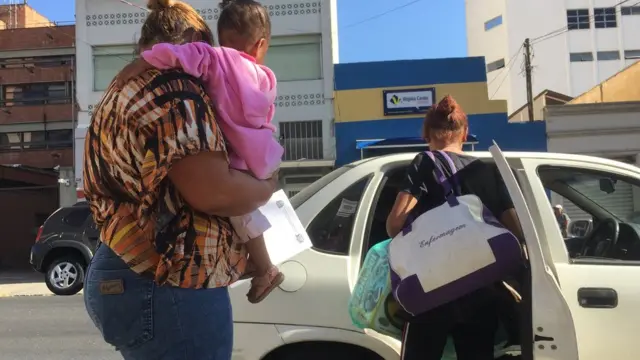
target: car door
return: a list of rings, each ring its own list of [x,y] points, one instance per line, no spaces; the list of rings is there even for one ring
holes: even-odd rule
[[[370,172],[361,172],[355,169],[333,181],[298,207],[296,212],[312,241],[314,247],[302,252],[279,266],[286,278],[280,287],[259,304],[255,305],[247,303],[245,295],[250,287],[247,282],[239,282],[233,285],[231,291],[235,322],[268,323],[279,325],[306,326],[355,330],[347,314],[347,306],[350,295],[349,275],[352,265],[351,248],[361,249],[361,242],[351,240],[362,238],[352,235],[362,231],[364,219],[357,215],[360,208],[369,208],[371,204],[370,185],[374,175]]]
[[[554,217],[540,177],[544,170],[549,168],[568,169],[578,172],[594,172],[613,177],[635,180],[635,184],[640,184],[640,173],[639,169],[609,161],[582,157],[556,159],[547,157],[527,159],[523,161],[521,175],[529,182],[526,186],[527,199],[531,201],[528,208],[537,210],[539,234],[544,234],[543,244],[547,244],[548,253],[544,256],[553,268],[559,282],[561,291],[569,307],[574,322],[580,360],[621,360],[635,358],[637,335],[640,331],[640,273],[640,261],[631,261],[612,258],[570,258]],[[636,196],[640,193],[640,187],[634,184]],[[590,199],[596,203],[598,199]]]
[[[527,179],[520,176],[523,169],[523,162],[519,157],[514,157],[507,160],[497,145],[492,145],[489,150],[504,180],[515,207],[526,241],[531,277],[531,308],[533,339],[533,351],[534,359],[578,359],[576,338],[572,315],[562,290],[559,282],[550,265],[550,260],[545,255],[544,246],[539,239],[549,236],[545,230],[534,223],[534,215],[539,211],[537,206],[529,204],[533,199],[525,199],[521,186]],[[518,175],[521,184],[516,180],[513,169]]]

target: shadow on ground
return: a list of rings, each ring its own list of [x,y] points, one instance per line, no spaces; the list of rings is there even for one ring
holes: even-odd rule
[[[36,283],[40,283],[44,281],[44,277],[43,274],[33,271],[4,271],[0,270],[0,285],[17,284]]]

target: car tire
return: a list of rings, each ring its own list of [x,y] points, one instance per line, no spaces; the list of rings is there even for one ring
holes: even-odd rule
[[[348,344],[325,342],[309,343],[292,344],[289,348],[285,347],[265,358],[271,360],[325,360],[329,359],[334,360],[384,360],[379,355],[367,349]]]
[[[73,256],[63,256],[53,260],[49,265],[45,277],[45,281],[46,285],[51,292],[56,295],[67,296],[77,294],[83,287],[85,268],[84,262]]]

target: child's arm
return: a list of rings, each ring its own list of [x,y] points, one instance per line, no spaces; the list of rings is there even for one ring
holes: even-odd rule
[[[179,45],[174,45],[166,43],[157,44],[150,50],[145,51],[141,54],[145,61],[155,68],[163,70],[167,69],[180,68],[190,75],[200,78],[205,81],[210,74],[211,65],[215,64],[215,59],[218,55],[216,49],[207,44],[200,42],[195,42]]]

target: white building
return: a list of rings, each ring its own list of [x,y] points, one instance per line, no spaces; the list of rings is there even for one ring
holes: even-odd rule
[[[466,16],[468,56],[486,56],[490,95],[495,99],[507,99],[510,114],[526,102],[525,78],[522,74],[524,56],[521,47],[526,38],[531,38],[533,46],[533,95],[547,89],[572,96],[577,96],[610,77],[640,58],[640,2],[616,0],[546,0],[524,1],[486,0],[466,0]]]
[[[275,122],[278,129],[277,136],[285,148],[285,158],[280,175],[284,187],[291,194],[315,180],[333,166],[335,151],[333,132],[333,65],[338,59],[336,0],[267,0],[262,2],[269,9],[272,22],[272,40],[266,62],[277,75],[279,92]],[[84,138],[94,107],[99,101],[105,89],[119,70],[133,58],[134,47],[146,16],[146,10],[116,1],[92,0],[76,0],[76,19],[77,95],[80,109],[78,115],[78,127],[76,133],[76,183],[82,187],[82,153]],[[219,14],[218,1],[204,0],[188,0],[201,14],[215,33],[217,19]]]

